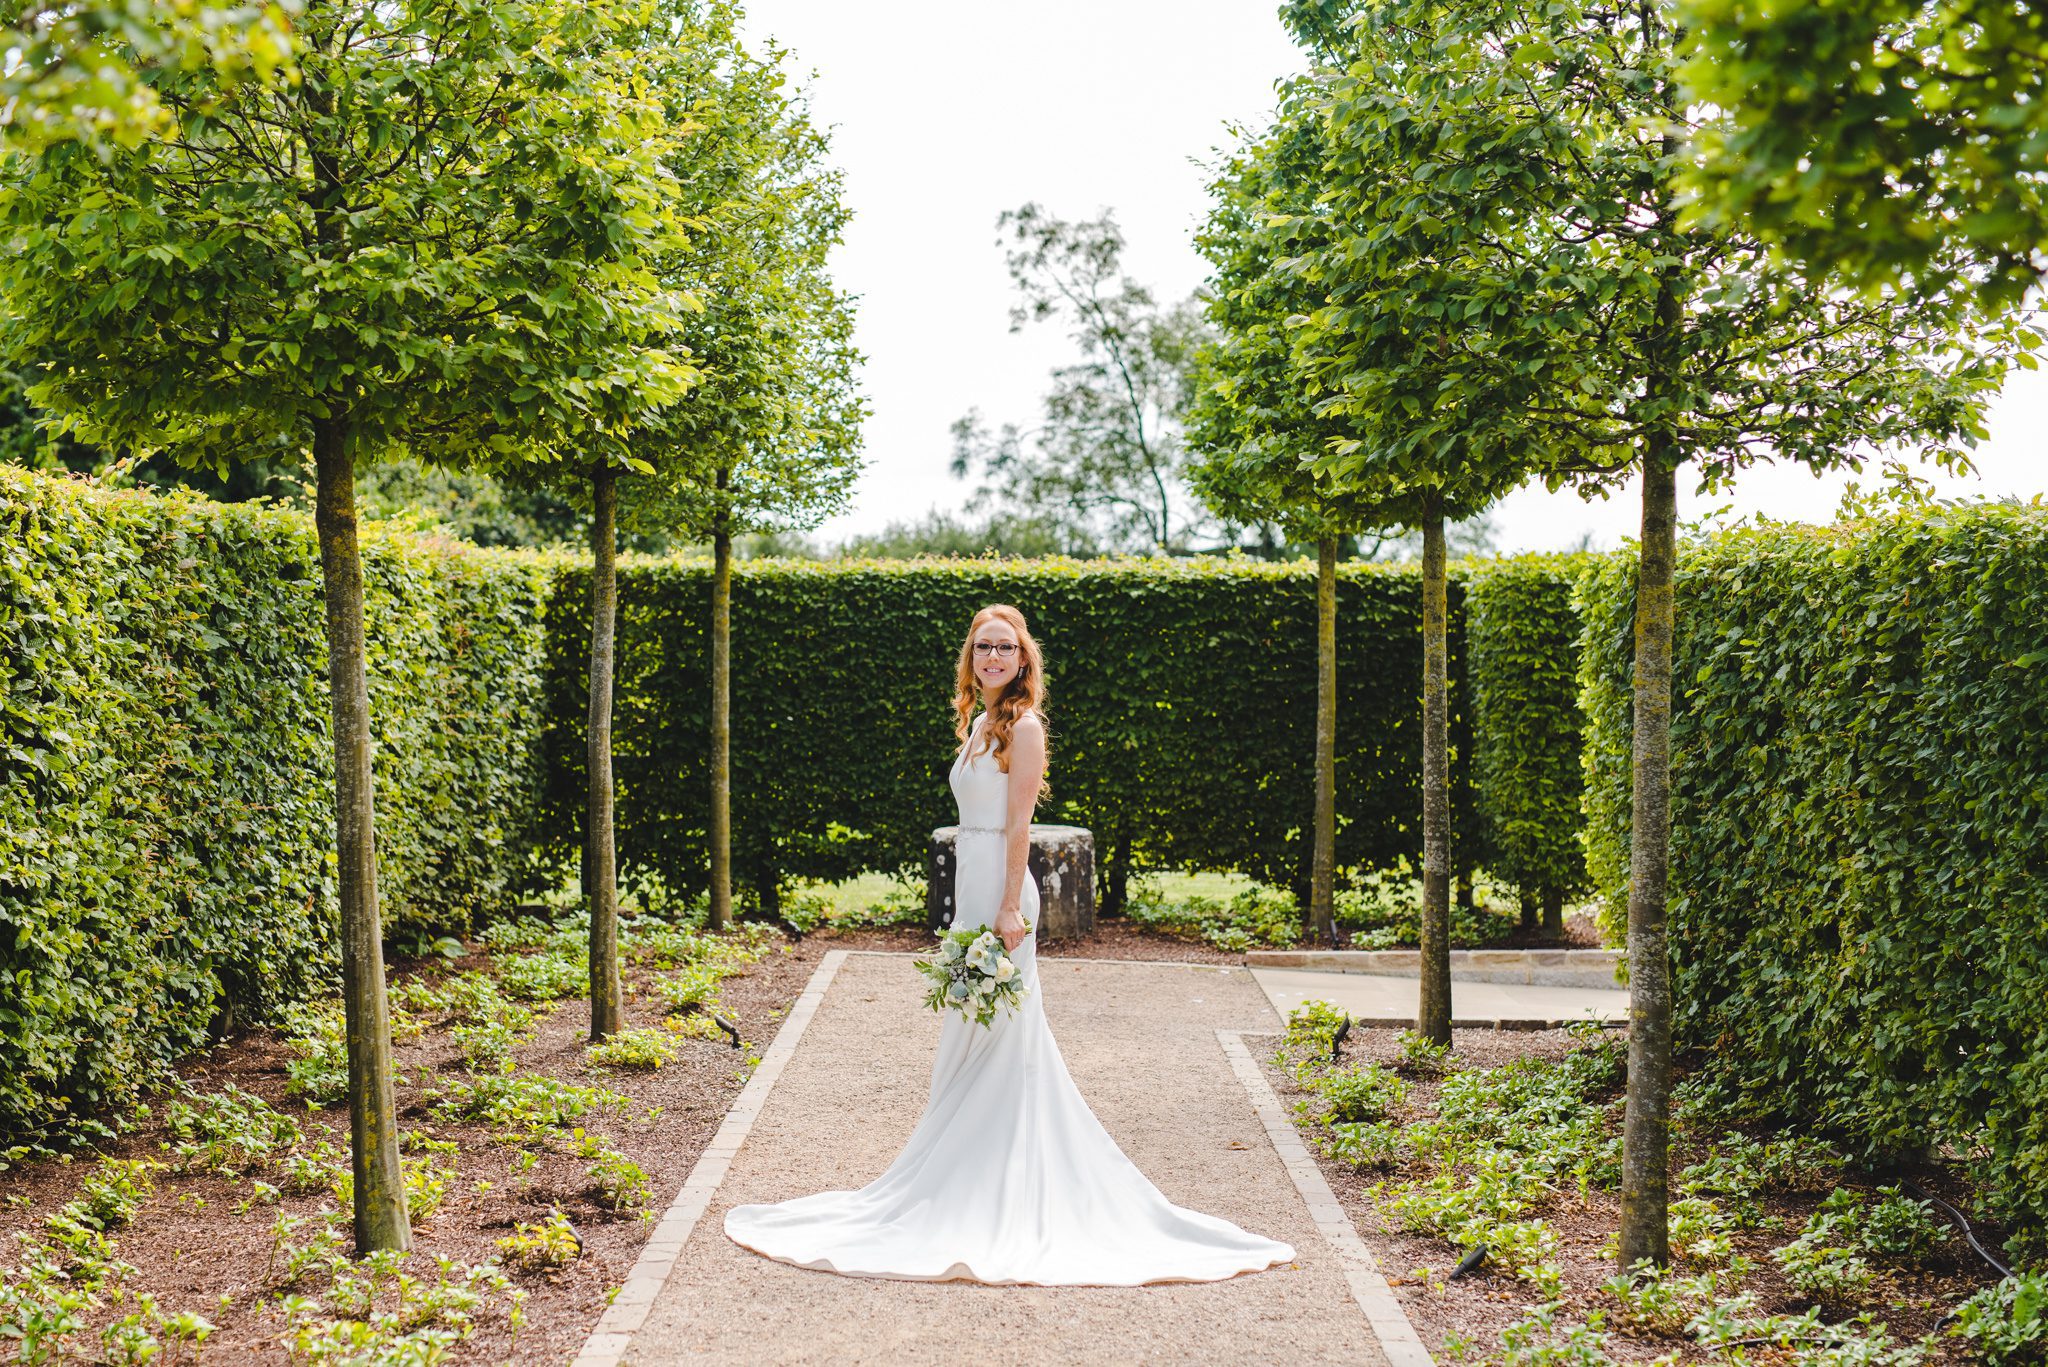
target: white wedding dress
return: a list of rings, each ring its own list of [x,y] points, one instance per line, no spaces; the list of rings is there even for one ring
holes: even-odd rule
[[[827,1191],[774,1204],[736,1206],[725,1215],[724,1230],[735,1242],[778,1261],[855,1276],[1000,1284],[1117,1286],[1219,1280],[1293,1260],[1291,1246],[1249,1233],[1222,1219],[1173,1205],[1128,1159],[1093,1114],[1071,1079],[1046,1021],[1031,938],[1013,952],[1027,992],[1017,1013],[1001,1011],[986,1029],[946,1011],[925,1110],[912,1135],[886,1171],[858,1191]],[[950,771],[962,829],[957,844],[955,930],[992,924],[1002,892],[1008,778],[988,752],[964,757]],[[1036,928],[1040,900],[1034,878],[1025,877],[1021,910]],[[966,749],[981,739],[978,722]]]

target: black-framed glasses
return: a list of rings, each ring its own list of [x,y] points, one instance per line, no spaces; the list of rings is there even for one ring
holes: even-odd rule
[[[974,655],[985,657],[992,653],[1001,658],[1006,660],[1014,656],[1018,646],[1013,642],[996,642],[978,641],[973,644]]]

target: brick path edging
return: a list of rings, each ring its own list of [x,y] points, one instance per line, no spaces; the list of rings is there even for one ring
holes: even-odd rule
[[[1320,1233],[1336,1255],[1353,1296],[1377,1337],[1389,1367],[1434,1367],[1433,1359],[1332,1189],[1287,1116],[1243,1039],[1248,1033],[1272,1038],[1272,1032],[1218,1029],[1216,1036],[1233,1070],[1244,1087],[1271,1141]]]
[[[771,1090],[795,1050],[849,951],[829,950],[798,997],[765,1054],[656,1227],[626,1279],[570,1367],[618,1367],[715,1192]]]

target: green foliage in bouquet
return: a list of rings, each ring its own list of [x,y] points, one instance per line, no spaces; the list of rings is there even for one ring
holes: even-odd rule
[[[963,1017],[987,1028],[1000,1006],[1016,1012],[1024,995],[1021,973],[993,929],[971,928],[942,933],[933,958],[917,961],[915,966],[932,982],[924,1003],[933,1011],[958,1010]],[[1026,922],[1027,937],[1033,928]]]

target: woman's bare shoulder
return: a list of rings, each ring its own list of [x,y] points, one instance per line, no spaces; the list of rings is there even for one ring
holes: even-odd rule
[[[1020,732],[1042,736],[1046,733],[1046,726],[1043,716],[1035,710],[1026,710],[1016,718],[1012,725],[1013,734]]]

